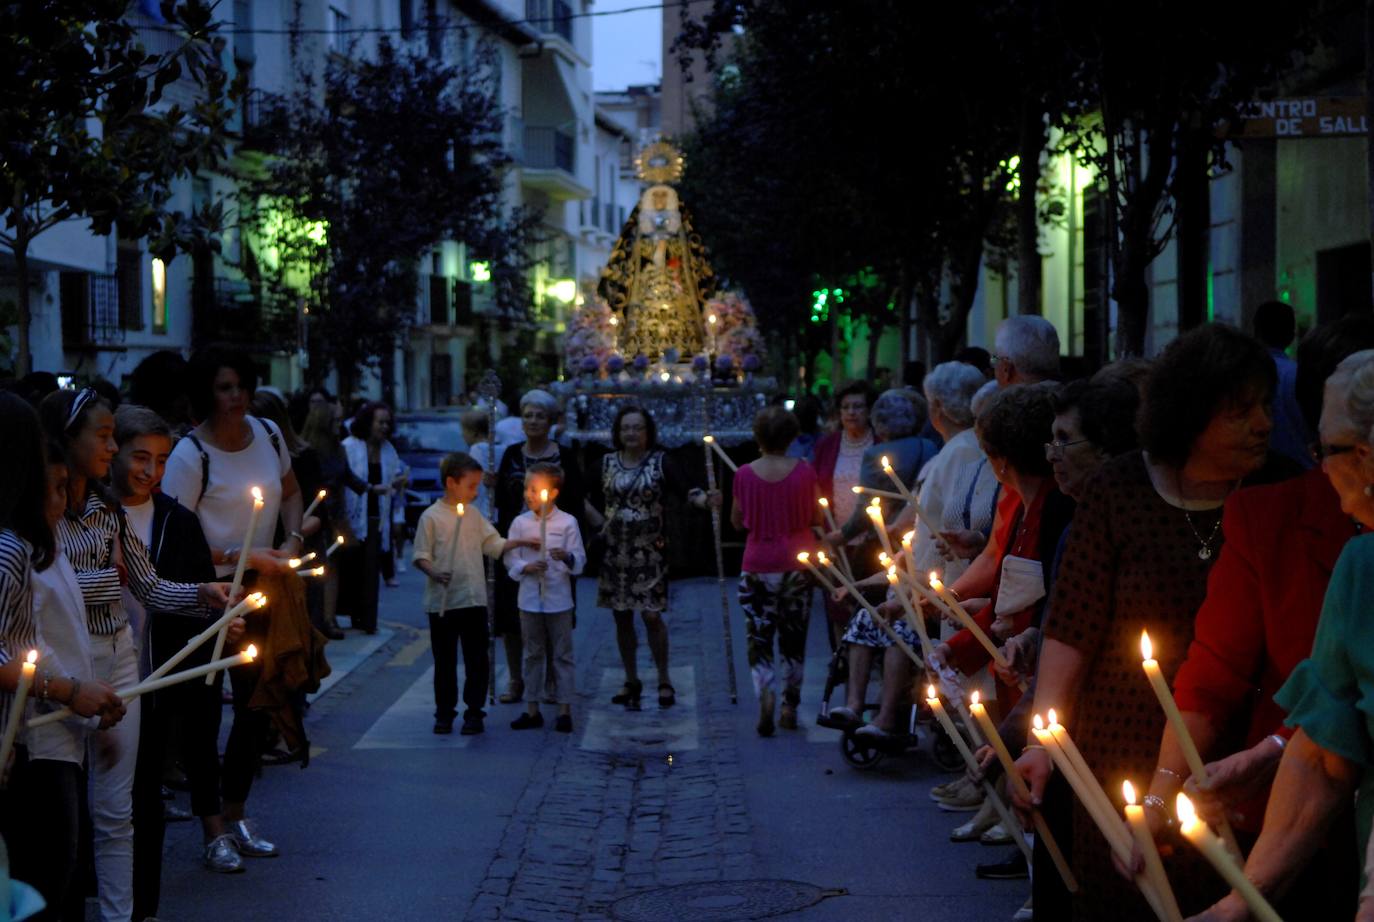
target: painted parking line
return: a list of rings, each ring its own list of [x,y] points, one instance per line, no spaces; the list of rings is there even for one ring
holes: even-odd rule
[[[646,680],[641,711],[631,711],[610,703],[610,698],[620,690],[625,675],[620,669],[604,669],[594,699],[597,703],[587,713],[579,746],[588,751],[640,754],[672,753],[698,749],[700,744],[699,723],[696,709],[697,699],[694,668],[690,666],[670,667],[670,679],[676,690],[676,704],[670,708],[659,708],[657,701],[657,688]],[[641,675],[654,676],[654,671],[641,669]]]

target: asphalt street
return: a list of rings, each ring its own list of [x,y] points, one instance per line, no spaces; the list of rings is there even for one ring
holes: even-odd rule
[[[954,922],[1009,919],[1029,891],[1026,881],[976,881],[973,864],[1002,857],[1005,848],[950,844],[947,833],[969,815],[942,813],[927,797],[929,787],[947,779],[921,750],[887,759],[874,769],[859,771],[842,761],[837,732],[813,725],[829,659],[818,600],[810,633],[801,727],[764,740],[755,734],[756,706],[745,660],[743,619],[728,585],[739,701],[732,706],[727,690],[719,593],[714,579],[674,583],[669,617],[677,707],[662,711],[646,686],[645,710],[632,713],[608,702],[622,680],[609,613],[594,607],[595,582],[580,580],[576,646],[579,685],[573,734],[508,729],[519,705],[496,705],[481,737],[435,736],[432,727],[432,662],[420,599],[422,577],[412,570],[400,575],[400,588],[382,589],[382,632],[370,638],[353,631],[327,651],[336,672],[312,703],[308,720],[314,753],[310,766],[267,767],[252,791],[249,813],[282,855],[249,861],[246,873],[222,877],[201,867],[198,823],[169,825],[161,920],[737,919],[797,906],[773,917],[801,920],[915,919]],[[641,676],[655,676],[641,641]]]

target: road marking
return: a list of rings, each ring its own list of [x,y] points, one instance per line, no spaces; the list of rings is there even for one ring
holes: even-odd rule
[[[420,629],[414,638],[399,650],[386,665],[390,667],[408,667],[413,665],[419,658],[430,650],[430,633],[428,629]]]
[[[386,749],[439,749],[466,748],[473,739],[459,734],[443,735],[433,733],[434,696],[433,687],[434,668],[431,664],[373,724],[352,748],[359,750]],[[506,667],[498,664],[497,673],[498,688],[505,685]],[[458,680],[460,691],[466,678],[461,664],[458,669]]]
[[[699,746],[699,722],[696,710],[697,702],[694,667],[670,667],[670,679],[676,689],[676,705],[666,709],[658,707],[656,684],[646,680],[641,711],[635,712],[609,703],[609,699],[620,690],[625,675],[621,669],[604,669],[596,696],[597,705],[588,711],[579,745],[584,750],[601,752],[657,754],[696,750]],[[640,668],[641,676],[655,676],[654,670]]]
[[[377,650],[394,636],[395,631],[386,627],[380,627],[374,636],[351,631],[343,640],[329,642],[325,648],[325,655],[331,667],[331,673],[321,683],[320,689],[309,697],[311,701],[317,700],[355,669]]]

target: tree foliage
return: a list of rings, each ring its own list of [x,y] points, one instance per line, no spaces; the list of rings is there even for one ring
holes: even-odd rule
[[[322,377],[332,366],[348,382],[357,371],[383,361],[416,318],[420,260],[441,241],[466,242],[471,258],[489,262],[494,301],[506,317],[522,317],[529,306],[528,256],[538,216],[520,208],[512,212],[503,205],[505,175],[511,161],[503,146],[504,110],[498,105],[495,81],[499,64],[491,48],[481,44],[468,63],[450,65],[380,39],[375,56],[350,60],[331,55],[321,86],[306,72],[292,95],[266,103],[263,130],[271,139],[266,156],[246,170],[239,187],[254,273],[268,296],[306,300],[311,310],[311,373]]]
[[[220,61],[224,46],[204,0],[161,0],[162,25],[154,27],[177,40],[175,49],[151,54],[127,14],[128,0],[32,0],[0,5],[0,197],[5,209],[0,241],[14,253],[18,271],[18,373],[30,371],[28,249],[33,240],[62,221],[87,218],[94,233],[106,236],[116,227],[124,238],[150,238],[151,250],[165,258],[203,238],[218,224],[219,212],[212,206],[193,216],[166,208],[177,180],[220,163],[225,152],[226,132],[236,91]],[[191,106],[167,105],[163,91],[183,77],[199,87]]]

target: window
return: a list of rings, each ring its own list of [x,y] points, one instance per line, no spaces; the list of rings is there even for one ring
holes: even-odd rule
[[[442,24],[438,10],[437,0],[426,0],[426,16],[427,46],[428,56],[436,60],[443,60],[443,33]]]
[[[328,47],[330,51],[342,54],[346,49],[348,42],[348,33],[350,25],[350,18],[346,12],[338,7],[330,6],[328,13]]]
[[[160,258],[154,257],[151,260],[152,302],[152,325],[154,333],[165,334],[167,330],[167,309],[166,294],[167,290],[166,265]]]
[[[125,330],[140,330],[144,327],[143,316],[143,292],[142,253],[138,240],[119,239],[117,251],[117,265],[119,324]]]
[[[415,20],[414,15],[413,0],[399,0],[399,15],[401,32],[403,37],[408,40],[414,37]]]

